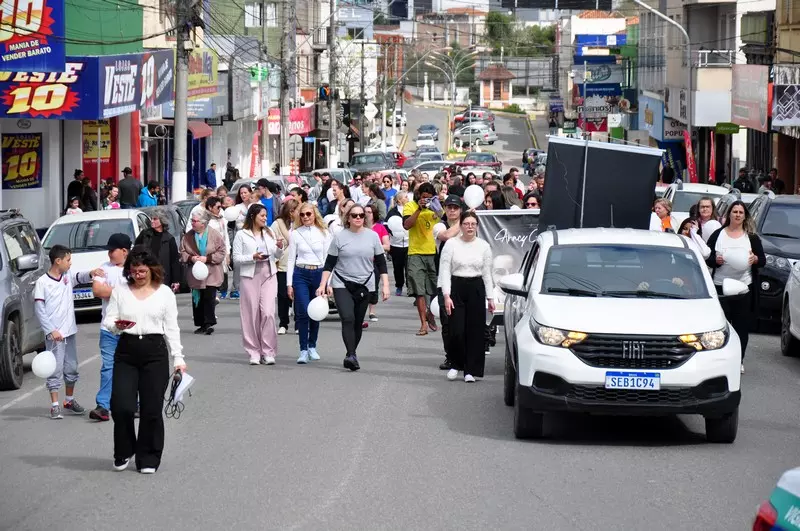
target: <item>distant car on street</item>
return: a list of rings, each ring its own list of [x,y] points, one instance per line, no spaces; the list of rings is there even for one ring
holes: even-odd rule
[[[395,159],[390,153],[377,151],[366,153],[357,153],[352,157],[348,167],[352,172],[371,171],[378,171],[388,169],[396,168],[397,166]]]
[[[439,128],[432,124],[425,124],[420,126],[417,130],[417,134],[428,134],[432,135],[434,140],[437,141],[439,140]]]
[[[456,130],[453,134],[453,140],[460,140],[463,145],[487,144],[491,145],[498,140],[498,135],[486,125],[471,124]]]
[[[415,141],[417,146],[427,146],[436,147],[436,140],[433,135],[434,134],[428,133],[419,133]]]
[[[475,166],[482,166],[491,168],[496,172],[502,172],[502,163],[495,153],[483,152],[471,152],[466,154],[463,160],[456,162],[456,165],[464,167]]]

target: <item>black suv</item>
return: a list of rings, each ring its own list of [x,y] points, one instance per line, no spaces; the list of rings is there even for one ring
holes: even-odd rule
[[[759,290],[759,306],[757,310],[757,317],[759,322],[779,325],[781,320],[781,307],[783,293],[794,263],[800,260],[800,197],[791,195],[780,195],[776,196],[762,195],[755,199],[749,208],[755,224],[756,232],[761,239],[766,257],[766,265],[761,269]]]

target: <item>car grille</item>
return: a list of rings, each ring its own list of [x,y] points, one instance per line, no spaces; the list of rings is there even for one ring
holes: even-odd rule
[[[690,388],[677,389],[643,390],[607,389],[600,387],[573,385],[566,395],[567,399],[595,402],[606,402],[640,404],[656,403],[661,404],[683,404],[696,402],[697,399]]]
[[[586,364],[593,367],[617,369],[670,369],[678,367],[688,360],[697,351],[692,347],[685,344],[674,336],[628,336],[605,334],[590,334],[585,340],[571,347],[571,351]]]

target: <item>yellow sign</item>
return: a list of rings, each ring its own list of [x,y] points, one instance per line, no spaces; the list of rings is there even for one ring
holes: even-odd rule
[[[189,61],[188,98],[191,100],[212,97],[218,93],[218,57],[216,53],[209,49],[197,49],[190,52]]]
[[[96,160],[98,157],[103,160],[107,160],[111,158],[111,130],[109,120],[99,120],[95,121],[83,121],[83,159]],[[101,132],[98,139],[98,130]]]

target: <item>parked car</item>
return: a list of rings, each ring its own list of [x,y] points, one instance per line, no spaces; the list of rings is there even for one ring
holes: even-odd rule
[[[423,162],[412,168],[419,171],[427,176],[429,180],[434,178],[437,173],[441,172],[445,168],[451,165],[451,162],[445,161],[430,161],[426,162]]]
[[[427,146],[436,147],[436,141],[432,133],[420,133],[415,140],[416,146],[420,147],[421,146]]]
[[[417,132],[419,134],[428,134],[432,135],[434,140],[437,141],[439,140],[439,129],[436,125],[430,124],[425,124],[418,127]]]
[[[606,414],[653,415],[698,414],[704,417],[708,442],[732,443],[737,436],[741,373],[741,347],[737,333],[728,325],[710,274],[699,251],[690,247],[681,235],[646,230],[591,228],[541,232],[524,260],[520,271],[497,280],[506,297],[504,308],[504,328],[506,336],[504,402],[514,408],[514,432],[517,438],[542,438],[545,413],[567,411]],[[747,286],[733,280],[723,288],[725,295],[739,294]],[[670,319],[652,319],[653,315],[669,315]]]
[[[492,130],[485,126],[469,125],[456,130],[453,136],[453,140],[460,140],[462,145],[466,145],[487,144],[491,145],[498,140],[497,134]]]
[[[493,123],[496,120],[494,115],[487,107],[481,107],[471,106],[459,112],[454,115],[454,122],[457,127],[460,124],[473,122],[476,121],[484,121]]]
[[[75,271],[88,271],[99,267],[109,259],[106,246],[111,233],[126,233],[134,242],[139,233],[150,226],[150,220],[145,213],[137,209],[119,209],[115,210],[96,211],[62,216],[55,221],[48,230],[43,241],[45,252],[57,244],[65,245],[72,250],[72,266]],[[93,296],[91,284],[79,284],[73,288],[73,297],[76,312],[99,311],[101,307],[101,300]]]
[[[391,154],[378,151],[366,153],[357,153],[352,157],[348,167],[352,172],[371,171],[378,171],[397,167],[394,159]]]
[[[437,151],[427,151],[419,154],[416,159],[419,163],[423,162],[436,161],[444,161],[444,156],[441,152]]]
[[[493,168],[497,173],[502,172],[502,163],[499,159],[496,154],[487,152],[471,152],[466,154],[463,160],[456,162],[456,165],[464,167],[477,166],[483,166]]]
[[[173,203],[172,205],[176,207],[179,211],[184,220],[188,220],[191,212],[194,207],[199,204],[199,200],[195,199],[188,199]]]
[[[769,498],[763,502],[757,509],[755,520],[752,527],[752,531],[800,531],[800,468],[794,468],[783,473],[776,485]]]
[[[312,172],[307,174],[309,178],[307,181],[309,185],[313,187],[316,184],[312,176],[311,178],[312,173],[329,173],[333,179],[343,183],[348,183],[352,181],[353,176],[351,171],[347,168],[324,168],[322,169],[317,169]]]
[[[672,203],[672,213],[676,219],[681,220],[688,218],[690,208],[698,202],[702,197],[710,197],[716,204],[720,198],[728,193],[728,189],[724,187],[711,184],[695,183],[685,183],[679,181],[669,185],[663,197]]]
[[[731,206],[735,201],[741,200],[749,208],[752,203],[760,194],[748,193],[742,193],[737,189],[732,188],[728,193],[720,198],[716,205],[720,223],[724,223]]]
[[[49,262],[44,252],[37,234],[30,222],[17,210],[1,210],[0,215],[0,231],[3,241],[0,246],[0,301],[2,305],[2,321],[0,321],[0,336],[2,340],[0,347],[0,390],[10,390],[19,389],[23,382],[23,355],[30,352],[43,350],[45,337],[34,310],[34,289],[36,281],[48,270]]]

